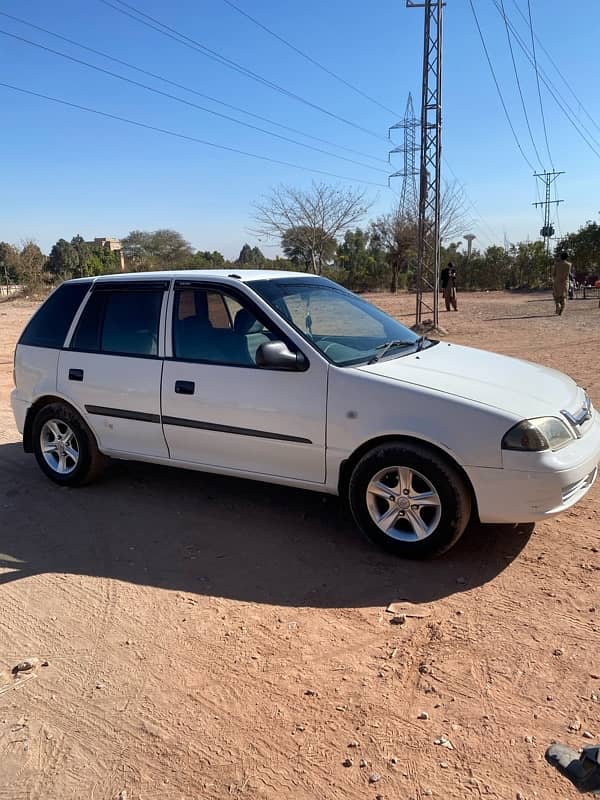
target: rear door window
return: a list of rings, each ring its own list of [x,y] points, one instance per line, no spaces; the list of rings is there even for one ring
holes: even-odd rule
[[[87,293],[91,285],[91,280],[74,283],[64,283],[55,290],[37,312],[26,327],[20,339],[19,344],[31,346],[58,349],[62,348],[67,334],[76,313],[84,297]]]
[[[120,355],[143,356],[158,356],[159,323],[163,296],[163,288],[154,290],[98,291],[93,293],[83,312],[70,347],[76,350]]]

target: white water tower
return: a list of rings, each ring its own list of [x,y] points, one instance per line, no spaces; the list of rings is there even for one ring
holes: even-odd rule
[[[467,234],[463,237],[467,242],[467,259],[470,259],[472,250],[472,243],[475,238],[476,240],[476,236],[473,234]]]

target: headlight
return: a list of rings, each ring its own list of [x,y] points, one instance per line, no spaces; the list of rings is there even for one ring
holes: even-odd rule
[[[502,450],[535,451],[556,450],[563,447],[575,438],[569,429],[560,419],[553,417],[542,417],[520,422],[508,431],[502,439]]]

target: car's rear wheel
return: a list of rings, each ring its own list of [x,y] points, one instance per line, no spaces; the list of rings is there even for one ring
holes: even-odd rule
[[[81,417],[75,410],[63,403],[53,403],[41,409],[37,414],[33,423],[33,448],[38,463],[43,472],[52,480],[61,485],[68,486],[76,486],[86,484],[98,477],[105,465],[106,459],[99,451],[93,435]]]
[[[349,504],[360,530],[372,540],[395,554],[409,558],[424,558],[445,552],[456,543],[466,528],[471,512],[471,496],[463,478],[454,466],[428,447],[412,443],[392,443],[379,446],[366,453],[355,466],[349,482]]]

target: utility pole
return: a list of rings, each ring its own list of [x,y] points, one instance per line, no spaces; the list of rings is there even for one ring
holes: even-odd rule
[[[442,80],[442,58],[443,0],[425,0],[421,2],[406,0],[406,8],[424,8],[424,37],[421,116],[420,188],[419,197],[417,283],[416,312],[416,327],[423,326],[425,315],[429,315],[434,328],[438,327],[439,312],[441,178]]]
[[[416,154],[417,150],[416,137],[416,132],[420,125],[419,120],[415,117],[412,96],[409,92],[404,118],[390,128],[388,136],[391,140],[391,130],[399,129],[403,131],[403,144],[390,151],[388,161],[393,153],[403,153],[404,159],[403,169],[396,172],[389,176],[388,183],[391,178],[398,177],[403,178],[399,207],[399,213],[404,218],[414,220],[418,209],[417,178],[419,174],[416,168]]]
[[[557,199],[551,201],[551,186],[563,172],[552,171],[552,172],[535,173],[534,176],[544,184],[545,188],[545,200],[532,203],[536,207],[544,207],[544,224],[540,231],[540,235],[543,237],[545,245],[546,255],[550,256],[550,240],[554,237],[555,229],[550,218],[550,209],[551,205],[557,205],[564,201]]]

